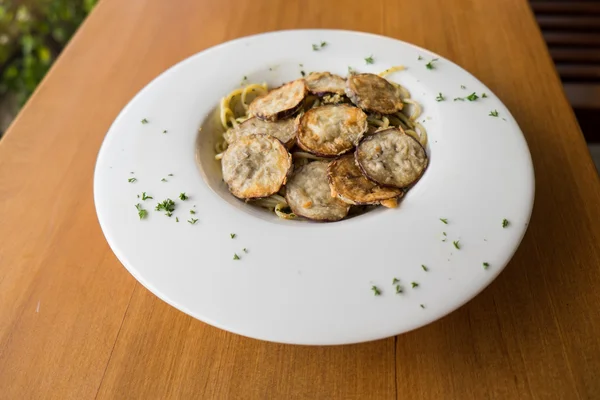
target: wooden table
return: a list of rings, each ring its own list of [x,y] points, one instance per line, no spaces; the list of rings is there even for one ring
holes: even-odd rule
[[[286,0],[221,1],[101,0],[0,143],[0,399],[165,399],[169,398],[222,399],[600,399],[600,183],[580,132],[526,0],[460,0],[388,1]],[[134,94],[167,67],[203,49],[237,37],[271,30],[320,27],[350,29],[378,33],[408,41],[440,53],[474,73],[506,103],[523,129],[532,153],[536,174],[536,201],[530,228],[514,258],[502,275],[474,300],[442,320],[408,334],[371,343],[336,347],[299,347],[262,342],[234,335],[201,323],[163,303],[137,283],[119,263],[107,245],[97,222],[92,197],[92,174],[98,149],[112,120]]]

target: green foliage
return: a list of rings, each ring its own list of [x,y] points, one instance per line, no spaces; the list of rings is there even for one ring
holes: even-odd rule
[[[18,101],[22,105],[31,94],[81,23],[94,6],[98,0],[0,0],[0,97],[11,93],[17,96]]]

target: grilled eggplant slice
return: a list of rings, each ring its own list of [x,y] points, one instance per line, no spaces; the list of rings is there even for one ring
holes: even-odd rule
[[[404,193],[401,189],[384,187],[378,185],[365,177],[359,167],[357,166],[353,155],[349,154],[341,157],[331,162],[328,168],[328,177],[331,190],[331,195],[337,197],[348,204],[357,205],[375,205],[383,203],[387,205],[394,204],[386,201],[402,197]]]
[[[307,93],[307,87],[304,79],[299,79],[286,84],[278,88],[272,90],[264,96],[256,98],[249,106],[249,114],[267,121],[276,121],[285,118],[294,114],[302,104],[303,100]]]
[[[332,222],[343,219],[348,213],[350,205],[337,198],[331,196],[331,192],[328,181],[327,167],[329,163],[324,161],[314,161],[302,167],[294,173],[286,186],[286,199],[294,214],[299,215],[312,220]]]
[[[367,115],[359,108],[344,104],[338,105],[328,105],[314,108],[309,110],[298,119],[297,126],[297,143],[303,149],[316,155],[326,157],[333,157],[344,153],[355,147],[362,137],[367,128]]]
[[[366,177],[382,186],[401,188],[408,187],[419,179],[427,167],[428,161],[427,155],[424,149],[418,141],[396,128],[390,128],[375,133],[365,138],[357,147],[355,154],[356,162]]]
[[[383,114],[391,114],[402,110],[403,105],[399,90],[384,78],[374,74],[364,73],[366,74],[354,74],[349,76],[346,82],[345,93],[355,105],[367,111]]]
[[[306,77],[305,80],[310,93],[320,96],[329,93],[344,95],[345,91],[346,83],[345,79],[337,75],[326,72],[313,72]]]
[[[265,121],[253,116],[236,127],[229,130],[224,134],[225,139],[229,145],[242,137],[254,134],[266,134],[274,137],[281,141],[287,149],[291,148],[295,143],[295,125],[293,119],[287,119],[274,122]]]
[[[268,135],[249,135],[243,137],[231,144],[225,152],[222,159],[222,166],[223,178],[232,194],[241,199],[250,199],[266,197],[277,193],[286,182],[292,167],[292,157],[278,139]]]

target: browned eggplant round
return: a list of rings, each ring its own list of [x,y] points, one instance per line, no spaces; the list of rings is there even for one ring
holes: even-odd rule
[[[418,180],[426,169],[428,162],[427,155],[424,149],[418,141],[396,128],[389,128],[365,137],[357,147],[355,154],[356,162],[366,177],[380,185],[398,188],[406,188]]]
[[[267,197],[277,193],[286,182],[292,167],[292,157],[278,139],[268,135],[247,135],[232,143],[225,152],[221,161],[222,165],[223,178],[233,195],[242,199],[250,199]]]
[[[235,128],[228,130],[224,135],[225,139],[229,145],[242,137],[254,134],[266,134],[274,137],[281,141],[287,149],[291,148],[295,143],[295,124],[293,119],[287,119],[274,122],[265,121],[256,117],[252,117],[242,123]]]
[[[310,109],[298,119],[297,126],[297,144],[304,150],[319,156],[328,157],[336,156],[347,152],[354,148],[362,137],[368,126],[367,119],[367,115],[359,108],[344,104],[338,105],[327,105]]]
[[[326,72],[313,72],[306,77],[305,79],[309,92],[316,95],[321,96],[328,93],[343,95],[345,94],[345,89],[346,83],[345,79],[337,75]]]
[[[314,161],[298,169],[293,175],[286,186],[286,199],[294,214],[313,220],[331,222],[343,219],[348,213],[350,206],[346,203],[337,198],[332,197],[328,181],[328,176],[327,172],[328,162],[320,161]]]
[[[393,85],[385,79],[375,74],[366,73],[364,74],[354,74],[349,76],[346,82],[345,93],[355,105],[367,111],[383,114],[392,114],[403,109],[403,105],[399,90]]]
[[[249,114],[267,121],[276,121],[285,118],[294,114],[302,104],[308,90],[305,82],[302,78],[286,84],[278,88],[272,90],[264,96],[254,99],[249,107]]]
[[[341,157],[331,162],[328,168],[328,178],[331,190],[331,195],[335,196],[348,204],[357,205],[376,205],[397,198],[402,197],[404,192],[400,189],[394,188],[383,187],[366,178],[355,162],[354,155],[350,154]]]

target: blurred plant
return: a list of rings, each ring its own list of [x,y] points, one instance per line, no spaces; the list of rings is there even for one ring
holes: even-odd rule
[[[97,2],[97,0],[0,0],[0,98],[10,95],[16,96],[19,106],[25,103],[54,61],[78,27]]]

